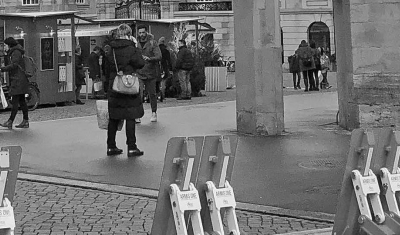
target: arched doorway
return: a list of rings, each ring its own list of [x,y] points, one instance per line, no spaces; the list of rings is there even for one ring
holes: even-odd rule
[[[330,34],[329,27],[323,22],[314,22],[309,26],[308,31],[308,35],[309,41],[313,40],[316,44],[316,47],[320,47],[324,48],[330,55],[331,50],[330,45]]]

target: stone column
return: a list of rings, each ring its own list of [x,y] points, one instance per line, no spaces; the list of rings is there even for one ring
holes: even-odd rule
[[[400,105],[400,42],[399,38],[400,26],[400,1],[363,1],[335,0],[334,5],[334,14],[336,38],[338,70],[337,76],[340,118],[340,125],[348,129],[389,126],[395,126],[399,125]]]
[[[171,19],[175,18],[173,14],[179,10],[179,2],[182,2],[179,0],[172,0],[164,1],[166,0],[162,0],[160,1],[161,9],[161,18],[166,19]]]
[[[237,88],[237,97],[236,101],[237,115],[237,128],[240,133],[245,133],[259,135],[278,135],[282,133],[284,129],[283,81],[282,77],[280,19],[279,0],[234,0],[233,5],[234,11],[235,51],[236,65],[235,76]]]

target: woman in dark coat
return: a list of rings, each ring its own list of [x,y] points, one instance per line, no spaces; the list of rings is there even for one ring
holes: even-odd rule
[[[9,36],[4,42],[4,48],[6,52],[7,50],[6,66],[0,68],[1,72],[9,72],[9,80],[10,84],[9,89],[9,93],[12,97],[12,108],[10,118],[4,123],[0,125],[7,128],[12,129],[12,125],[15,119],[16,115],[18,111],[18,104],[21,108],[23,113],[23,120],[20,124],[15,126],[17,128],[29,128],[28,108],[25,100],[25,96],[29,91],[29,81],[22,68],[26,68],[22,57],[22,55],[26,53],[22,46],[13,38]]]
[[[128,157],[139,156],[144,155],[143,151],[139,150],[136,144],[135,125],[135,118],[141,118],[144,114],[144,110],[140,94],[134,95],[129,95],[118,93],[112,90],[113,81],[117,73],[115,62],[116,59],[118,70],[123,72],[125,74],[130,74],[135,73],[137,69],[143,68],[145,64],[140,51],[135,47],[133,42],[128,38],[132,33],[131,29],[127,24],[123,24],[118,27],[115,40],[110,42],[111,50],[106,54],[107,58],[110,63],[110,76],[108,96],[109,122],[107,136],[107,156],[121,154],[124,150],[117,148],[115,139],[119,121],[122,120],[126,120],[126,133],[127,139],[126,143],[128,147]],[[115,54],[115,61],[114,58],[114,52]]]
[[[303,76],[305,87],[305,92],[310,91],[316,90],[315,83],[315,81],[313,77],[313,70],[315,69],[314,52],[307,42],[304,40],[302,40],[301,43],[296,51],[296,55],[299,56],[299,66]],[[310,64],[306,64],[305,62],[308,58],[311,62]]]

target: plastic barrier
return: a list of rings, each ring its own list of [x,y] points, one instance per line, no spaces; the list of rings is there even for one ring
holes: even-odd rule
[[[234,197],[233,190],[229,183],[233,170],[234,160],[234,156],[236,152],[237,140],[237,136],[207,136],[205,137],[176,137],[169,140],[166,152],[164,165],[153,225],[151,231],[152,235],[188,235],[224,234],[221,213],[222,211],[226,212],[229,232],[235,235],[239,233],[235,211],[236,202]]]
[[[400,132],[389,128],[376,129],[364,130],[360,129],[353,131],[351,141],[347,164],[345,171],[334,224],[333,234],[347,235],[364,234],[376,235],[391,234],[400,234],[400,217],[396,193],[400,191],[400,171],[398,166],[400,154]]]
[[[19,168],[22,150],[20,146],[13,146],[11,147],[4,147],[0,149],[0,198],[1,202],[0,211],[0,235],[14,235],[15,223],[14,213],[12,205]]]

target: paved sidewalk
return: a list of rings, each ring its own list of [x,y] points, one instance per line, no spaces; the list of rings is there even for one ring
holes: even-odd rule
[[[50,234],[54,235],[93,234],[115,234],[144,235],[150,234],[156,206],[156,197],[136,196],[124,190],[119,191],[114,189],[110,192],[94,189],[90,189],[90,185],[86,187],[69,186],[60,184],[48,183],[19,179],[17,183],[16,194],[14,201],[14,207],[17,225],[15,234],[32,235],[45,235]],[[247,211],[238,209],[237,216],[242,235],[258,235],[279,234],[298,231],[322,229],[332,227],[332,222],[328,220],[296,217]],[[22,178],[31,178],[26,175]]]

